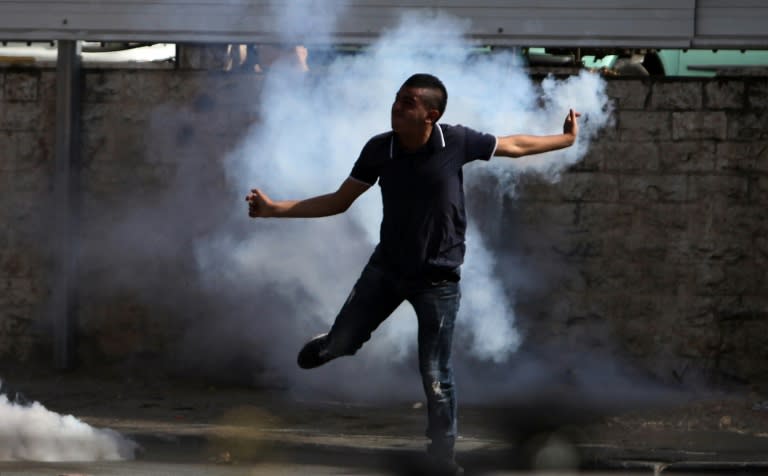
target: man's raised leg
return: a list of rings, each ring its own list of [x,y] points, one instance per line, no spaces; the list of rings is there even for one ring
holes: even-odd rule
[[[315,368],[341,356],[354,354],[370,338],[371,334],[399,305],[403,300],[393,281],[382,271],[370,266],[366,266],[338,315],[330,331],[315,337],[306,343],[299,353],[297,361],[299,366],[306,369]]]

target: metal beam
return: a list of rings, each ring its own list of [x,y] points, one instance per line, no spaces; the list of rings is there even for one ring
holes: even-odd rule
[[[372,43],[383,33],[397,26],[402,19],[452,17],[468,36],[482,44],[513,46],[586,46],[689,47],[693,31],[695,0],[505,0],[326,0],[297,4],[292,0],[108,0],[96,2],[90,0],[0,0],[0,39],[34,40],[49,37],[93,41],[126,41],[224,43],[235,42]],[[439,35],[431,35],[421,40],[440,41]]]
[[[691,45],[695,48],[768,49],[768,3],[764,0],[705,0],[699,0],[696,11],[695,35]]]
[[[75,362],[75,334],[77,323],[77,304],[76,281],[79,250],[78,241],[79,207],[80,135],[81,46],[78,41],[64,40],[58,42],[56,124],[56,140],[53,205],[55,214],[52,238],[53,239],[55,267],[51,304],[51,315],[54,337],[54,362],[57,369],[71,369]]]
[[[392,29],[404,18],[452,17],[468,36],[482,44],[508,46],[685,48],[695,47],[768,48],[768,5],[765,0],[389,0],[328,0],[305,2],[290,0],[99,0],[0,0],[0,40],[44,40],[52,38],[93,41],[135,41],[183,43],[226,43],[301,42],[307,44],[336,43],[372,43],[384,32]],[[423,40],[440,41],[439,35],[431,35]]]

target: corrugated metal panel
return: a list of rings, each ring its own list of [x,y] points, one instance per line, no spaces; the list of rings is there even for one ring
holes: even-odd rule
[[[476,0],[417,1],[413,0],[272,0],[0,0],[0,39],[75,39],[97,41],[234,42],[278,41],[293,33],[303,36],[302,41],[328,41],[369,42],[383,31],[395,26],[401,17],[421,13],[430,16],[446,13],[466,20],[469,35],[485,43],[502,45],[687,47],[697,42],[722,42],[732,46],[741,41],[751,43],[765,41],[766,0],[699,0],[700,14],[696,21],[696,0]],[[298,19],[301,27],[286,27],[285,17]],[[332,24],[324,20],[332,10],[339,15]],[[278,15],[276,8],[281,6],[288,15]],[[694,41],[694,25],[702,36]],[[301,4],[307,13],[300,12],[296,4]]]
[[[617,2],[608,0],[566,1],[559,0],[530,1],[454,1],[430,2],[437,6],[425,10],[434,14],[444,12],[468,20],[468,33],[473,37],[490,44],[553,46],[647,46],[651,44],[670,47],[686,46],[693,31],[692,23],[694,2],[690,0],[666,0],[626,1],[617,6]],[[396,1],[392,2],[358,1],[353,4],[339,26],[342,32],[363,31],[371,35],[395,26],[401,16],[415,13],[419,8],[418,2]]]
[[[768,48],[768,1],[764,0],[699,0],[696,21],[696,34],[694,40],[694,47],[721,48],[731,47],[738,48]]]

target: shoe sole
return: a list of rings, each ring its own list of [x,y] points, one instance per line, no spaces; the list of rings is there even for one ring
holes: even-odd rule
[[[320,352],[324,349],[324,339],[327,337],[328,333],[324,333],[311,338],[302,348],[297,357],[297,365],[303,369],[310,369],[318,367],[332,359],[325,359],[320,356]]]

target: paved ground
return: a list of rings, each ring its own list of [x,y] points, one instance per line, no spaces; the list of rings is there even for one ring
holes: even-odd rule
[[[185,381],[133,381],[83,375],[21,372],[12,376],[13,388],[63,414],[73,414],[94,426],[112,428],[134,439],[142,448],[134,462],[52,464],[22,462],[0,463],[0,475],[123,474],[182,475],[265,475],[280,474],[411,475],[422,474],[424,408],[417,402],[382,405],[353,405],[340,402],[303,402],[290,398],[281,390],[215,386]],[[540,400],[503,407],[462,405],[462,436],[458,444],[459,458],[469,475],[521,474],[534,469],[576,470],[626,473],[699,472],[768,474],[768,404],[755,392],[735,395],[693,399],[671,405],[625,411],[581,407],[577,404]]]

